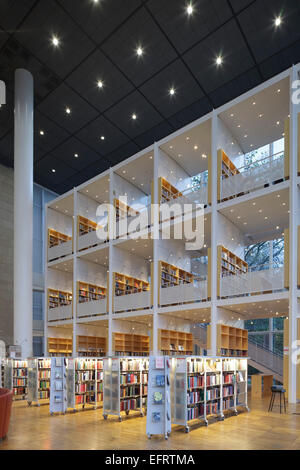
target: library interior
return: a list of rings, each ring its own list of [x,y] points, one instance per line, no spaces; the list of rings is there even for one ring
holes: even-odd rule
[[[84,0],[13,0],[0,3],[0,450],[129,450],[134,451],[249,450],[300,450],[300,3],[295,0],[171,0]]]

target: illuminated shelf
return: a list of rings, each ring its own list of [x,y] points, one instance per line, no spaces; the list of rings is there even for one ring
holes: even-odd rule
[[[182,196],[182,193],[175,187],[168,182],[165,178],[161,177],[160,177],[158,181],[158,192],[159,190],[158,197],[158,201],[161,203],[165,203]]]
[[[113,284],[114,282],[114,295],[119,296],[132,294],[136,293],[145,292],[150,290],[150,286],[149,282],[135,278],[136,277],[129,276],[119,273],[113,273],[114,279]]]
[[[248,357],[248,331],[244,329],[238,328],[229,325],[217,324],[217,354],[224,357]],[[207,349],[211,349],[211,327],[212,326],[208,325],[207,330]]]
[[[107,342],[105,337],[83,336],[79,335],[81,336],[77,336],[77,351],[79,356],[92,357],[97,357],[106,356]]]
[[[92,301],[96,301],[105,299],[107,294],[107,288],[105,287],[95,285],[79,281],[78,284],[78,301],[79,303],[83,303]]]
[[[49,336],[48,341],[48,352],[50,356],[68,356],[72,355],[72,339],[66,338],[50,338]]]
[[[159,261],[159,277],[161,284],[162,289],[166,287],[171,287],[182,284],[189,284],[193,282],[194,276],[190,273],[182,269],[170,264],[163,261]]]
[[[149,356],[149,336],[143,335],[124,333],[119,333],[115,332],[113,335],[113,349],[116,355],[139,356],[137,355],[144,356]]]
[[[169,330],[159,329],[158,332],[158,349],[162,351],[163,354],[170,355],[191,355],[193,352],[193,334],[185,332]]]

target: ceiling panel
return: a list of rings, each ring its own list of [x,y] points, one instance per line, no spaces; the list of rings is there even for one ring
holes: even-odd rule
[[[34,114],[34,122],[35,141],[40,148],[46,153],[49,152],[59,145],[69,137],[69,133],[61,127],[55,124],[55,122],[49,119],[37,110]]]
[[[0,5],[0,23],[1,27],[5,28],[10,32],[14,32],[14,29],[21,23],[24,18],[30,11],[36,0],[22,0],[20,3],[20,0],[1,0]]]
[[[213,108],[209,100],[205,97],[199,100],[188,107],[183,109],[171,117],[168,121],[177,129],[178,129],[184,126],[202,116],[212,111]]]
[[[161,116],[138,91],[136,91],[127,97],[104,114],[106,116],[129,136],[129,137],[134,138],[142,133],[158,124],[163,119]],[[133,114],[136,114],[137,118],[136,120],[131,119]]]
[[[235,21],[233,20],[225,25],[187,53],[183,57],[202,85],[206,92],[210,92],[236,77],[254,66],[254,62],[251,57],[241,33]],[[216,58],[221,55],[223,59],[223,64],[220,68],[216,64]]]
[[[50,68],[54,69],[59,76],[63,78],[81,61],[94,49],[94,45],[70,17],[60,7],[55,0],[40,0],[30,14],[23,23],[21,29],[15,33],[15,38],[33,54]],[[51,40],[54,34],[60,41],[60,45],[57,49],[52,45]]]
[[[74,2],[74,0],[59,0],[60,5],[67,10],[72,17],[86,32],[91,38],[99,44],[110,35],[128,19],[136,9],[140,8],[142,4],[141,0],[132,0],[125,2],[124,0],[102,1],[102,0],[96,4],[91,0],[82,0]]]
[[[14,139],[13,132],[10,132],[1,139],[0,140],[0,161],[2,161],[2,163],[6,165],[13,166],[13,157]]]
[[[68,132],[73,133],[84,127],[89,122],[97,117],[98,112],[77,94],[64,84],[62,84],[43,101],[37,108],[45,115],[57,122],[58,125],[66,129]],[[69,106],[71,113],[67,115],[66,110]]]
[[[233,16],[227,0],[200,0],[193,2],[193,14],[189,16],[186,10],[186,6],[190,3],[179,0],[172,0],[172,3],[168,0],[149,0],[147,4],[149,8],[178,51],[182,53],[199,41],[204,38],[227,21]]]
[[[1,28],[1,24],[0,26],[0,48],[3,47],[3,46],[8,39],[9,38],[8,34],[6,34]]]
[[[55,158],[52,154],[49,154],[37,162],[34,167],[34,173],[35,177],[43,178],[43,181],[47,181],[47,187],[53,188],[56,185],[62,182],[66,179],[76,174],[76,170],[70,167],[63,162],[59,159]],[[55,169],[55,173],[52,172],[52,169]]]
[[[114,63],[118,64],[119,67],[133,83],[137,86],[149,78],[163,67],[176,58],[177,55],[173,48],[162,33],[149,14],[144,10],[140,10],[134,15],[102,46],[102,50],[107,54]],[[144,49],[144,54],[138,58],[136,51],[140,45]]]
[[[142,149],[151,145],[155,142],[160,140],[168,135],[174,131],[174,127],[173,127],[168,123],[164,121],[163,122],[137,137],[136,139],[135,137],[135,141]]]
[[[167,118],[177,112],[184,107],[186,107],[202,97],[203,93],[199,85],[179,58],[157,75],[156,75],[144,85],[140,89],[150,102],[154,104],[157,109]],[[174,87],[175,94],[173,96],[168,92]]]
[[[255,2],[246,10],[237,17],[239,21],[257,61],[260,62],[283,48],[299,39],[300,9],[300,2],[291,0],[265,0],[262,2]],[[275,27],[274,20],[278,15],[282,15],[282,25],[278,28]]]
[[[52,152],[55,157],[78,171],[80,171],[86,167],[86,166],[91,165],[99,159],[100,155],[92,149],[77,139],[72,137],[66,141]]]
[[[111,123],[105,118],[102,115],[84,128],[78,133],[78,137],[96,151],[102,155],[108,154],[127,142],[129,139],[122,131],[118,129]],[[100,139],[104,136],[104,140]]]
[[[85,61],[68,77],[67,82],[75,90],[96,107],[101,111],[105,110],[134,90],[134,86],[131,84],[111,61],[107,59],[103,53],[97,50]],[[99,88],[97,85],[100,80],[103,84],[103,88]]]

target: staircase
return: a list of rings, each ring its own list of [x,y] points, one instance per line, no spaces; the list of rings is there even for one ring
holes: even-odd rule
[[[257,343],[250,335],[248,338],[248,358],[249,356],[248,364],[264,374],[272,374],[275,380],[283,384],[283,352],[278,350],[273,351],[266,347]],[[193,331],[195,344],[199,352],[206,348],[207,336],[207,327],[201,324],[196,326]]]
[[[248,341],[248,355],[249,357],[248,364],[258,370],[262,373],[267,374],[274,374],[274,379],[283,384],[283,353],[280,351],[272,351],[266,347],[259,344],[249,336]]]

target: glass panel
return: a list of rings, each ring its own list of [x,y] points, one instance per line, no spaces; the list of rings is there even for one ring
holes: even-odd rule
[[[247,329],[249,331],[268,331],[269,329],[269,320],[268,318],[266,319],[246,320],[245,323],[245,329]]]
[[[38,400],[38,366],[37,359],[29,359],[28,362],[28,381],[27,388],[28,386],[27,401],[28,403],[37,402]]]
[[[273,336],[273,347],[274,351],[283,352],[283,333],[274,333]]]

